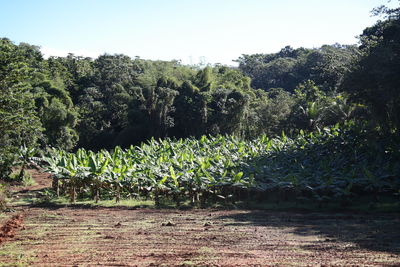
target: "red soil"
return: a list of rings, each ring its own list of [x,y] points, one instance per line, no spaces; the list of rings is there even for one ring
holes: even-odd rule
[[[16,233],[16,231],[22,228],[23,228],[23,215],[21,214],[17,214],[19,215],[15,215],[4,224],[0,229],[0,243],[1,243],[8,239],[15,237]]]

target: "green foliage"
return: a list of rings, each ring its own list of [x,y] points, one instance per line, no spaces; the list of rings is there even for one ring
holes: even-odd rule
[[[3,112],[9,115],[3,114],[4,121],[3,126],[6,120],[14,124],[8,127],[13,133],[18,132],[18,128],[26,128],[30,127],[29,133],[25,134],[24,142],[29,145],[35,144],[39,137],[42,145],[50,145],[66,149],[71,149],[75,144],[78,138],[74,128],[77,122],[77,114],[70,96],[69,92],[65,90],[65,83],[59,74],[66,69],[55,70],[54,64],[49,64],[43,59],[38,47],[28,45],[23,43],[16,45],[7,39],[2,39],[1,44],[1,73],[0,78],[2,90],[2,94],[0,98],[3,102],[4,108],[2,108]],[[16,137],[11,137],[15,142],[19,139]],[[40,135],[43,129],[43,136]],[[20,142],[18,146],[23,145]]]
[[[324,127],[334,125],[337,123],[342,123],[354,118],[357,110],[358,112],[361,108],[354,104],[349,102],[347,95],[334,92],[324,92],[312,81],[309,80],[301,84],[295,89],[294,102],[288,121],[290,126],[285,129],[300,129],[311,132]]]
[[[262,136],[252,141],[246,141],[230,136],[208,137],[204,136],[199,139],[159,140],[152,139],[146,144],[124,150],[118,147],[111,153],[104,150],[97,153],[80,149],[74,154],[54,150],[44,159],[48,164],[47,168],[59,182],[58,186],[71,195],[71,200],[75,201],[77,192],[91,192],[94,199],[98,200],[102,190],[104,194],[114,195],[118,202],[122,196],[151,196],[159,205],[160,197],[169,198],[178,204],[186,198],[201,205],[207,200],[229,199],[233,200],[242,199],[246,191],[255,192],[258,197],[268,198],[278,194],[278,199],[292,198],[297,201],[306,198],[321,201],[349,201],[354,197],[369,194],[395,194],[400,188],[400,184],[397,178],[400,173],[400,151],[394,140],[368,137],[371,133],[347,127],[343,128],[336,127],[326,128],[318,132],[306,134],[302,132],[295,138],[289,138],[284,133],[279,137],[272,139]],[[364,143],[365,138],[370,139],[369,143]]]
[[[123,150],[118,147],[111,153],[103,150],[97,153],[80,149],[74,154],[67,153],[62,151],[53,151],[44,159],[48,164],[47,168],[59,182],[58,186],[67,190],[71,196],[71,201],[75,201],[77,189],[92,191],[93,197],[97,202],[100,190],[107,191],[115,196],[118,202],[121,194],[139,196],[151,195],[159,203],[160,197],[169,197],[177,202],[187,198],[200,203],[210,197],[229,197],[233,188],[246,188],[252,184],[253,179],[237,169],[238,162],[245,160],[256,152],[260,153],[263,148],[254,148],[250,151],[246,150],[245,143],[233,137],[227,138],[222,137],[210,138],[203,136],[199,141],[192,139],[173,141],[168,139],[157,141],[153,139],[147,144]]]
[[[24,143],[28,145],[34,146],[41,133],[41,124],[35,112],[35,107],[31,91],[31,87],[29,80],[35,71],[30,64],[32,64],[32,58],[25,55],[25,51],[34,53],[32,57],[36,56],[35,49],[25,44],[21,44],[21,47],[15,46],[12,42],[7,39],[0,39],[0,178],[5,178],[10,174],[11,170],[10,168],[14,163],[17,158],[17,152],[20,146]]]
[[[350,70],[353,59],[359,55],[356,46],[349,46],[336,44],[334,45],[325,45],[319,48],[311,49],[302,48],[294,49],[288,46],[277,53],[266,54],[243,55],[237,61],[239,64],[239,69],[252,78],[252,87],[263,89],[267,91],[272,88],[283,88],[291,93],[298,85],[312,79],[319,86],[323,88],[327,91],[336,89],[341,83],[345,74]]]
[[[31,161],[32,157],[34,157],[36,153],[37,155],[37,150],[33,147],[29,147],[24,144],[24,145],[19,148],[18,153],[18,160],[14,163],[20,166],[21,168],[19,175],[18,180],[23,181],[26,175],[25,169],[27,166]]]
[[[36,184],[36,183],[32,176],[29,172],[23,172],[23,176],[21,178],[21,171],[19,170],[15,170],[14,172],[9,175],[9,177],[6,181],[6,182],[10,182],[13,184],[20,184],[23,186],[31,186]]]
[[[305,134],[301,132],[297,138],[288,139],[286,147],[274,149],[269,156],[260,158],[249,167],[256,169],[255,179],[260,182],[261,188],[273,194],[282,193],[293,200],[305,197],[315,199],[322,202],[326,201],[339,200],[346,204],[352,199],[361,195],[372,194],[376,195],[383,194],[394,194],[400,186],[398,177],[400,173],[399,148],[395,141],[395,137],[373,136],[378,134],[361,130],[341,128],[337,126],[329,129],[324,129],[316,133]]]
[[[382,21],[378,21],[374,26],[365,29],[363,33],[360,37],[361,44],[360,48],[362,54],[359,60],[353,66],[352,72],[350,72],[342,86],[342,89],[350,93],[353,99],[367,105],[370,109],[376,124],[386,131],[398,130],[400,125],[400,53],[400,27],[399,8],[395,9],[388,9],[383,6],[380,10],[389,17]]]
[[[257,104],[250,108],[250,113],[249,117],[251,122],[248,122],[249,126],[249,135],[255,138],[261,134],[265,134],[268,136],[275,136],[280,134],[283,130],[288,131],[290,115],[294,107],[296,100],[294,96],[288,92],[280,88],[275,88],[266,93],[260,90],[256,98],[258,102]]]
[[[80,135],[79,146],[95,149],[110,148],[120,145],[124,147],[142,142],[151,138],[162,138],[167,136],[182,137],[194,136],[198,137],[204,134],[228,134],[247,135],[247,127],[245,121],[249,113],[249,104],[255,96],[250,86],[250,79],[237,70],[223,66],[207,67],[203,69],[194,69],[190,67],[181,65],[177,62],[150,61],[137,58],[132,60],[122,55],[103,55],[92,62],[92,76],[86,79],[89,83],[78,93],[76,105],[80,115],[80,121],[77,128]],[[76,62],[82,61],[86,62],[86,59],[75,59]]]
[[[321,82],[322,72],[333,79],[328,72],[340,70],[333,65],[339,62],[348,62],[342,58],[350,53],[349,47],[327,46],[315,50],[284,48],[277,54],[249,56],[243,58],[250,61],[241,61],[239,70],[220,65],[197,68],[182,65],[176,61],[153,61],[136,58],[132,59],[124,55],[111,55],[105,54],[95,59],[77,57],[71,54],[66,57],[43,59],[37,47],[21,44],[17,46],[8,41],[8,47],[20,56],[13,56],[15,62],[25,64],[29,69],[24,78],[24,89],[26,101],[35,104],[30,109],[33,116],[41,119],[36,128],[43,133],[39,141],[42,147],[49,146],[69,150],[77,146],[98,150],[104,148],[110,149],[116,146],[128,147],[153,138],[163,138],[169,136],[178,138],[197,137],[204,135],[232,134],[248,138],[253,138],[260,134],[277,135],[284,130],[289,133],[297,131],[293,128],[311,130],[348,119],[350,116],[333,116],[332,106],[339,98],[343,100],[335,112],[340,113],[344,110],[351,110],[347,104],[347,98],[330,92],[335,86]],[[268,87],[268,94],[251,88],[251,79],[244,74],[254,77],[253,84],[283,85],[282,91]],[[263,80],[258,81],[251,71],[253,67],[259,71]],[[3,68],[17,69],[10,62],[5,61]],[[310,97],[312,87],[320,91],[318,96]],[[314,83],[307,81],[305,77],[313,77]],[[310,126],[306,124],[311,120],[318,121]],[[318,69],[318,75],[309,74]],[[286,87],[285,82],[292,84]]]
[[[78,139],[78,135],[74,128],[77,123],[78,113],[76,112],[71,99],[67,91],[61,88],[57,88],[49,81],[44,81],[34,85],[36,105],[36,113],[41,119],[42,124],[45,129],[44,133],[46,140],[45,139],[46,144],[51,144],[52,146],[64,149],[70,149],[74,147]]]

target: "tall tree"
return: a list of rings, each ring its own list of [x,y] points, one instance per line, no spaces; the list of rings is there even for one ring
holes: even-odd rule
[[[400,128],[400,8],[389,9],[385,7],[381,7],[375,10],[378,14],[382,14],[386,15],[385,19],[377,22],[374,26],[366,28],[360,37],[362,55],[359,61],[354,64],[353,70],[347,77],[342,87],[345,91],[349,92],[356,101],[360,101],[370,107],[375,119],[376,123],[386,130],[392,130]]]
[[[0,178],[9,174],[11,165],[16,158],[18,148],[23,145],[30,146],[35,146],[37,141],[41,134],[41,124],[39,119],[35,113],[35,104],[31,92],[31,86],[29,82],[30,77],[34,74],[34,69],[29,65],[31,58],[25,55],[26,49],[21,49],[6,38],[0,39]],[[33,56],[29,52],[28,56]],[[27,48],[25,44],[22,45]]]

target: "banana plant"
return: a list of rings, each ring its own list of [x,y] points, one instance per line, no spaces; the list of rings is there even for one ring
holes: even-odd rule
[[[29,147],[24,144],[19,148],[18,152],[19,154],[18,160],[19,158],[19,164],[21,165],[21,169],[19,175],[18,174],[18,179],[21,181],[23,178],[25,173],[25,169],[30,162],[32,157],[37,153],[37,149],[36,149],[33,147]]]
[[[129,160],[125,158],[120,158],[122,159],[114,159],[112,167],[108,168],[109,179],[109,183],[114,190],[116,203],[119,203],[121,198],[121,190],[126,186],[131,184],[132,180],[131,176],[133,171],[134,171],[134,163],[133,163]]]
[[[69,187],[70,193],[70,202],[75,204],[77,197],[77,189],[82,186],[83,186],[82,182],[84,178],[88,176],[89,174],[87,167],[79,165],[76,155],[72,154],[67,154],[61,158],[60,164],[63,176],[66,178]]]
[[[185,198],[203,205],[206,199],[217,196],[227,199],[231,196],[240,197],[240,193],[248,189],[267,192],[285,190],[289,187],[298,194],[305,192],[318,200],[327,200],[329,195],[336,199],[346,199],[358,192],[365,193],[372,192],[398,192],[400,184],[394,177],[398,177],[400,165],[394,162],[396,148],[383,149],[379,142],[368,144],[357,139],[345,126],[336,125],[330,128],[308,133],[301,131],[294,139],[283,133],[278,137],[272,138],[261,136],[254,140],[244,140],[230,136],[219,136],[215,137],[203,136],[198,140],[192,138],[175,140],[168,139],[160,140],[153,139],[138,147],[132,146],[125,150],[117,147],[111,152],[103,150],[96,153],[82,149],[73,154],[57,150],[44,158],[47,163],[46,169],[53,174],[54,180],[59,180],[61,185],[70,189],[70,195],[74,195],[72,188],[79,188],[94,191],[95,202],[100,198],[100,189],[109,194],[115,192],[116,201],[120,201],[122,192],[154,198],[159,206],[161,197],[171,198],[179,205],[181,200]]]
[[[96,203],[100,200],[100,191],[105,179],[104,174],[106,173],[110,158],[100,153],[98,154],[91,153],[89,157],[88,158],[88,170],[90,173],[90,178],[91,184],[93,188],[93,196]]]

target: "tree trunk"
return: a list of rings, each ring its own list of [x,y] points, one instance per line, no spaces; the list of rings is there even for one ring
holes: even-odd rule
[[[72,185],[71,190],[71,194],[70,192],[71,196],[71,203],[74,203],[72,204],[76,203],[76,186],[74,185]]]
[[[96,185],[95,192],[95,197],[94,197],[96,205],[99,201],[100,199],[100,189],[98,185]]]
[[[154,196],[155,201],[155,205],[158,209],[160,207],[160,203],[159,194],[156,190],[155,194],[155,198]]]
[[[54,191],[56,191],[57,197],[61,196],[60,195],[60,190],[59,179],[54,177],[53,176],[52,186]]]
[[[25,171],[25,164],[23,164],[21,168],[21,170],[19,174],[18,178],[21,182],[23,179],[23,178]]]
[[[117,186],[116,195],[116,203],[119,203],[120,201],[120,186]]]

